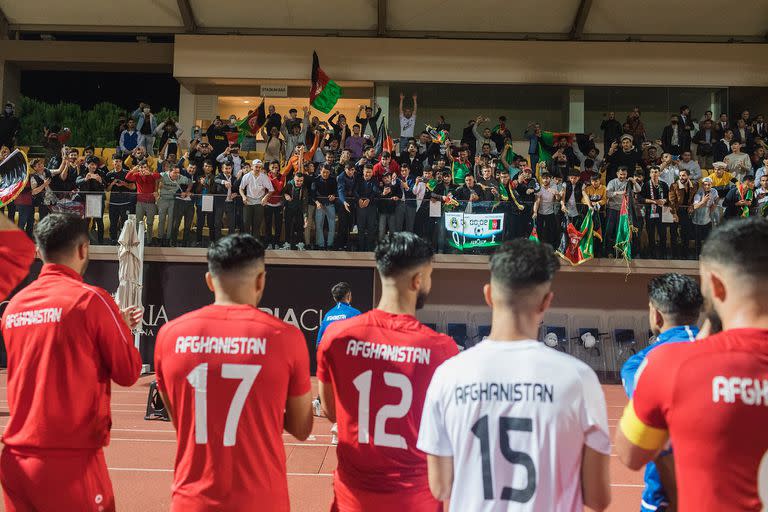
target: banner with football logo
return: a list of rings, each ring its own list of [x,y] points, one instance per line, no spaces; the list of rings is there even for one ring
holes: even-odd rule
[[[495,247],[501,244],[504,225],[504,214],[476,214],[457,212],[445,212],[444,217],[445,227],[448,233],[450,246],[462,251],[477,248]]]

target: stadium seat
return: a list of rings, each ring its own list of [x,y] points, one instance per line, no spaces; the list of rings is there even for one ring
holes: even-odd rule
[[[477,336],[479,341],[477,342],[481,341],[489,336],[491,331],[491,326],[489,325],[478,325],[477,328]]]
[[[101,158],[104,164],[111,170],[113,169],[112,158],[115,153],[115,148],[101,148]]]
[[[551,325],[546,325],[546,324],[542,326],[542,341],[547,337],[545,336],[551,333],[557,337],[557,346],[550,347],[563,352],[567,352],[568,343],[567,330],[565,326]]]
[[[446,334],[455,340],[456,343],[462,347],[469,348],[468,344],[470,341],[467,334],[468,332],[467,325],[464,323],[453,323],[449,322],[446,326]]]

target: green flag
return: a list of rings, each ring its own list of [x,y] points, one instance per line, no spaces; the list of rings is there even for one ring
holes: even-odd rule
[[[319,60],[316,52],[313,52],[313,59],[312,73],[311,77],[312,81],[310,95],[310,104],[315,108],[327,114],[331,111],[343,94],[343,89],[326,75],[319,65]]]
[[[552,160],[552,153],[546,149],[545,150],[545,145],[550,148],[554,145],[554,132],[542,131],[541,133],[540,142],[538,145],[538,151],[539,161],[546,162]],[[535,172],[535,168],[533,171]]]
[[[620,213],[617,230],[615,246],[614,247],[617,252],[621,254],[624,259],[628,262],[632,260],[631,249],[631,235],[632,227],[629,215],[629,210],[628,197],[626,194],[623,198]]]

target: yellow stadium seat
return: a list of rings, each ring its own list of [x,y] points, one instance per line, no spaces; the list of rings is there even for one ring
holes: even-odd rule
[[[102,150],[101,157],[103,164],[107,166],[111,170],[113,169],[112,158],[115,152],[115,148],[103,148]]]

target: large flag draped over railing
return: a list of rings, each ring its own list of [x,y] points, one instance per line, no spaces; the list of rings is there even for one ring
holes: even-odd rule
[[[556,253],[561,257],[573,265],[579,265],[594,258],[594,223],[593,219],[594,211],[589,208],[581,225],[581,229],[577,229],[572,222],[564,221],[565,224],[561,238],[561,243]]]

